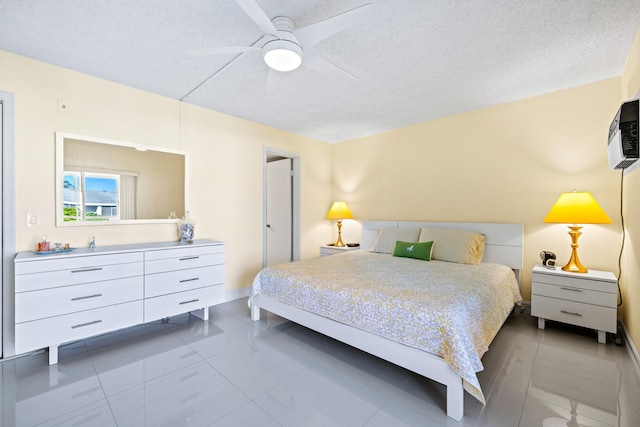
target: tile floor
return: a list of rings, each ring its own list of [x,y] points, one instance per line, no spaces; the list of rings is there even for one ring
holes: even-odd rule
[[[546,330],[540,331],[529,314],[513,313],[482,360],[486,369],[478,375],[489,404],[484,407],[467,394],[463,421],[459,423],[445,417],[445,387],[270,314],[251,323],[245,298],[212,308],[209,323],[185,315],[62,346],[58,365],[48,366],[46,352],[0,362],[2,426],[23,426],[225,426],[479,426],[504,427],[599,426],[640,426],[640,377],[625,348],[611,344],[599,345],[594,332],[549,322]]]

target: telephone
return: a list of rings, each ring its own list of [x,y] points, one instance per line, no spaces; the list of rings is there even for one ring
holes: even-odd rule
[[[548,251],[543,251],[541,252],[540,253],[540,257],[542,261],[542,265],[548,267],[554,267],[556,264],[556,257],[555,253]]]

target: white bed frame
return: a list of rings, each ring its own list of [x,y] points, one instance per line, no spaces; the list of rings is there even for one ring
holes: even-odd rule
[[[259,320],[261,308],[376,356],[445,385],[447,389],[447,415],[457,421],[461,421],[464,411],[464,392],[461,377],[455,373],[445,361],[437,355],[404,345],[365,331],[280,302],[273,298],[258,293],[251,298],[251,320]],[[374,221],[365,221],[363,225],[361,239],[361,250],[370,250],[374,245],[380,228],[412,228],[431,227],[467,230],[485,234],[486,242],[483,262],[505,264],[513,269],[519,282],[523,263],[523,250],[524,231],[523,224],[472,223]]]

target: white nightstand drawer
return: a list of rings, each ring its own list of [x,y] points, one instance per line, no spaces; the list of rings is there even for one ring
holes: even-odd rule
[[[15,319],[16,323],[26,322],[53,316],[57,316],[132,301],[143,299],[143,276],[134,277],[103,282],[99,282],[54,288],[30,292],[16,293],[15,298]]]
[[[606,307],[615,308],[617,304],[617,293],[600,292],[582,288],[578,288],[566,285],[553,285],[544,283],[532,282],[532,294],[567,300],[603,306]]]
[[[616,308],[605,307],[543,296],[532,294],[531,308],[532,316],[548,319],[608,332],[616,332]]]
[[[534,271],[532,274],[532,281],[534,282],[545,283],[553,285],[563,286],[583,289],[587,289],[602,292],[617,293],[617,284],[615,280],[604,280],[593,278],[575,273],[568,273],[560,274],[561,270],[557,269],[551,274],[547,274]]]
[[[355,247],[349,247],[347,246],[341,247],[324,245],[320,247],[320,256],[326,256],[338,254],[356,250],[358,250],[361,248],[359,246]]]
[[[65,286],[131,277],[143,275],[143,262],[133,262],[135,263],[102,265],[98,264],[62,270],[20,275],[15,277],[15,293]]]
[[[162,273],[151,274],[145,275],[145,297],[147,298],[199,288],[207,286],[216,285],[224,283],[224,265],[217,265],[213,266],[203,267],[184,270],[180,270]]]
[[[156,320],[218,304],[224,302],[224,285],[216,285],[182,292],[150,298],[144,299],[144,316],[145,322]]]
[[[143,305],[142,301],[136,301],[60,316],[17,324],[15,328],[15,350],[16,354],[24,353],[54,344],[60,344],[142,323],[142,309]]]

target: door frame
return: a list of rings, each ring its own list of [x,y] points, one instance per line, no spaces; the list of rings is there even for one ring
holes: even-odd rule
[[[267,260],[267,167],[268,159],[272,157],[280,157],[292,159],[292,169],[293,173],[292,180],[292,260],[297,261],[301,259],[301,190],[300,167],[300,158],[299,154],[284,151],[267,147],[263,147],[263,228],[263,257],[262,266],[265,267]]]
[[[15,114],[14,94],[0,91],[0,100],[3,105],[2,110],[1,133],[2,131],[1,148],[2,173],[1,180],[1,199],[2,255],[2,266],[1,321],[0,357],[14,356],[14,265],[13,260],[16,254],[15,203]]]

